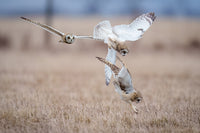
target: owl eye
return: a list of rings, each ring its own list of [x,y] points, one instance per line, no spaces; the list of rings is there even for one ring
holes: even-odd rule
[[[138,97],[136,101],[137,103],[141,102],[141,99],[139,98]]]
[[[67,39],[70,39],[70,36],[68,36]]]
[[[121,52],[124,54],[126,54],[126,51]]]
[[[123,56],[127,55],[128,51],[129,50],[124,49],[123,48],[120,52],[122,56]]]

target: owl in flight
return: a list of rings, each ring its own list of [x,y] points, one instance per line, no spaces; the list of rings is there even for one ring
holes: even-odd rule
[[[100,57],[95,57],[99,60],[104,63],[113,71],[115,80],[114,79],[113,83],[115,87],[116,92],[120,95],[121,99],[130,104],[134,111],[137,113],[138,111],[134,103],[140,103],[143,98],[140,92],[135,90],[133,87],[131,75],[129,71],[125,66],[124,64],[118,56],[115,57],[121,62],[122,66],[122,68],[121,69],[115,65],[108,61]]]
[[[125,46],[125,41],[135,41],[141,38],[144,33],[152,24],[156,17],[153,13],[148,13],[140,16],[135,19],[134,21],[127,25],[117,25],[112,27],[109,21],[107,20],[101,22],[97,24],[94,28],[93,35],[91,36],[81,36],[70,34],[66,34],[57,30],[54,28],[44,24],[42,24],[38,22],[33,21],[24,17],[21,17],[21,18],[38,26],[39,26],[45,30],[61,37],[60,43],[61,42],[63,42],[68,44],[72,44],[76,38],[83,38],[88,39],[101,40],[108,45],[108,52],[106,58],[106,60],[113,64],[115,64],[116,60],[116,55],[118,51],[122,56],[123,56],[127,55],[129,51],[126,45]],[[112,77],[112,71],[110,67],[106,65],[105,64],[105,69],[106,85],[109,85],[111,77]]]

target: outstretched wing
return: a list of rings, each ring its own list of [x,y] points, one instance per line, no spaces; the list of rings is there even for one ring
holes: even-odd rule
[[[107,40],[109,35],[113,34],[111,25],[109,21],[107,20],[100,22],[94,27],[93,36],[82,36],[76,35],[75,38],[84,39],[89,39],[100,40],[104,40],[105,43],[107,43]]]
[[[115,75],[119,75],[118,74],[120,70],[120,68],[116,66],[116,65],[111,63],[103,58],[99,57],[96,57],[98,60],[109,66]]]
[[[106,21],[103,21],[97,24],[94,29],[93,34],[93,38],[96,39],[100,40],[104,40],[105,43],[107,43],[107,40],[109,35],[113,35],[112,28],[110,22],[108,20],[104,20]]]
[[[131,75],[127,68],[126,68],[123,66],[120,71],[118,75],[117,75],[119,83],[120,83],[120,88],[127,94],[128,94],[132,92],[134,92],[134,88],[133,87]]]
[[[151,26],[154,21],[156,17],[154,13],[146,13],[148,14],[144,14],[136,18],[131,24],[127,25],[118,25],[113,27],[113,33],[117,35],[120,40],[125,41],[135,41],[141,38],[145,31]]]
[[[116,51],[112,48],[108,48],[108,54],[107,52],[106,60],[112,64],[115,64],[116,60]],[[105,75],[106,85],[109,85],[111,77],[112,77],[112,73],[113,73],[111,69],[108,65],[105,65]]]
[[[23,17],[20,18],[22,19],[36,25],[37,26],[41,27],[42,28],[47,31],[56,35],[58,35],[62,37],[65,35],[65,34],[61,32],[50,26],[43,24],[42,24],[38,22],[36,22],[30,19]]]
[[[93,36],[85,36],[75,35],[75,38],[82,39],[94,39]]]

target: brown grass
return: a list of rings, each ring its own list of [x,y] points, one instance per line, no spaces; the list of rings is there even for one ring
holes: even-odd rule
[[[0,69],[0,131],[5,132],[135,132],[169,132],[173,131],[188,132],[193,131],[198,132],[200,128],[200,74],[199,70],[200,66],[199,57],[194,56],[178,55],[172,56],[165,54],[148,54],[130,55],[124,58],[132,74],[135,87],[143,93],[149,112],[147,112],[143,104],[139,105],[139,115],[134,114],[133,110],[125,103],[121,101],[112,84],[107,88],[104,83],[104,74],[103,65],[94,58],[96,55],[101,56],[106,55],[102,52],[89,54],[83,53],[77,54],[73,53],[63,54],[53,54],[45,53],[33,54],[28,54],[1,52],[0,59],[1,64]]]
[[[106,51],[99,50],[91,51],[89,47],[84,47],[92,44],[86,44],[87,41],[78,41],[73,45],[69,46],[63,45],[56,45],[53,43],[57,49],[64,48],[64,52],[59,53],[58,51],[51,52],[37,51],[22,52],[17,50],[22,42],[15,43],[16,39],[20,40],[20,34],[12,35],[13,50],[0,51],[0,132],[4,133],[7,132],[43,132],[41,133],[50,132],[54,133],[57,132],[116,132],[195,132],[200,132],[200,126],[200,55],[192,49],[190,53],[179,49],[178,52],[171,52],[166,44],[170,44],[171,49],[177,50],[176,45],[182,44],[181,35],[178,35],[175,42],[166,43],[167,40],[151,35],[160,28],[155,26],[145,37],[148,40],[141,40],[136,46],[132,47],[131,52],[126,57],[122,57],[132,74],[134,86],[142,93],[149,111],[148,113],[143,103],[138,105],[139,113],[137,116],[130,107],[125,102],[121,101],[119,95],[115,92],[112,83],[107,87],[104,80],[104,65],[94,58],[97,56],[105,57]],[[163,49],[159,52],[148,50],[155,46],[153,41],[147,42],[151,39],[158,43],[156,47],[160,48],[161,43]],[[198,37],[187,34],[184,43],[189,46],[190,38],[200,39]],[[31,42],[31,47],[34,48],[36,43],[39,47],[41,37]],[[1,27],[2,31],[12,31],[12,29]],[[191,42],[193,44],[198,47],[198,41]],[[19,31],[23,40],[23,35],[24,31]],[[171,34],[167,30],[168,40]],[[106,50],[106,47],[100,48]],[[25,26],[24,30],[29,26]],[[195,33],[199,33],[198,29]],[[36,36],[31,37],[32,40]],[[147,48],[143,47],[147,44]]]

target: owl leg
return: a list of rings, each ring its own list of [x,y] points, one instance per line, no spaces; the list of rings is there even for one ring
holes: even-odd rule
[[[131,106],[136,114],[138,113],[138,109],[136,107],[132,102],[131,105]]]

